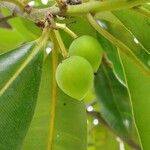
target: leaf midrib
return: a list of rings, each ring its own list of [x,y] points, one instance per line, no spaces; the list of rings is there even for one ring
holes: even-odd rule
[[[55,47],[52,51],[52,63],[51,61],[52,65],[52,80],[51,80],[52,82],[51,87],[52,85],[51,95],[52,93],[51,98],[51,104],[50,119],[50,125],[49,132],[48,141],[48,145],[47,149],[50,150],[52,150],[53,141],[54,136],[55,132],[54,134],[55,123],[56,111],[57,95],[57,85],[55,77],[57,65],[58,65],[58,59],[57,50],[56,52],[57,46],[55,42]]]

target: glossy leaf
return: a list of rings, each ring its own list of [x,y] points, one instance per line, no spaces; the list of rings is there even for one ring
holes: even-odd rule
[[[16,31],[15,30],[7,29],[0,28],[0,53],[4,53],[5,51],[10,50],[17,47],[18,46],[22,43],[24,42],[24,38]]]
[[[150,70],[146,70],[143,66],[136,63],[138,61],[136,61],[121,53],[121,57],[123,64],[126,78],[132,104],[134,115],[135,120],[139,134],[142,145],[144,150],[149,150],[150,148],[149,140],[150,138],[150,125],[149,127],[150,121],[149,117],[150,115],[150,108],[149,110],[150,102]]]
[[[150,34],[150,18],[147,17],[139,13],[132,10],[123,10],[119,11],[114,11],[113,14],[115,14],[116,18],[117,16],[119,20],[125,25],[128,30],[130,30],[144,47],[150,52],[149,36]]]
[[[49,56],[46,60],[43,70],[42,80],[40,90],[37,107],[35,111],[35,114],[29,131],[26,137],[26,138],[25,142],[23,146],[23,150],[31,150],[35,149],[38,150],[44,150],[48,148],[49,138],[49,129],[54,122],[54,130],[52,148],[54,150],[86,150],[86,138],[87,133],[86,124],[86,116],[85,107],[83,103],[73,99],[63,93],[61,90],[57,89],[57,98],[56,100],[57,102],[55,114],[55,121],[51,123],[50,113],[52,106],[51,94],[52,86],[51,79],[52,75],[51,56]]]
[[[41,74],[41,70],[43,61],[43,56],[42,51],[41,51],[35,54],[33,58],[28,61],[31,56],[32,51],[35,44],[35,42],[33,42],[24,45],[9,52],[0,55],[0,121],[0,149],[6,150],[15,149],[20,149],[21,146],[31,121],[36,103],[38,93]],[[26,61],[26,65],[24,65],[25,63]]]
[[[97,38],[101,44],[103,48],[103,49],[106,53],[108,57],[113,64],[114,70],[118,78],[121,82],[125,84],[125,80],[123,72],[123,70],[118,54],[118,52],[115,46],[109,43],[109,41],[102,36],[103,35],[97,34]]]
[[[129,49],[130,47],[131,52],[129,52],[132,57],[129,57],[129,56],[122,53],[123,57],[124,66],[128,85],[133,105],[133,108],[135,120],[143,146],[143,149],[145,150],[149,149],[148,143],[149,135],[149,131],[150,131],[148,126],[149,122],[148,116],[149,114],[148,106],[149,104],[148,100],[150,96],[148,94],[147,96],[149,90],[150,84],[149,86],[150,81],[148,73],[142,73],[145,72],[149,72],[149,62],[150,56],[148,52],[148,49],[145,49],[142,45],[138,40],[138,43],[135,39],[134,35],[133,38],[128,38],[130,37],[128,36],[133,34],[130,32],[125,32],[128,31],[124,25],[123,26],[116,24],[108,23],[108,31],[114,35],[117,39],[122,41]],[[135,54],[131,54],[132,51]],[[136,26],[135,29],[136,31]]]
[[[128,93],[126,87],[122,84],[119,81],[116,77],[109,63],[103,62],[100,67],[96,76],[95,77],[95,90],[97,98],[101,105],[101,112],[103,117],[109,125],[116,133],[117,134],[123,138],[129,138],[129,132],[131,131],[132,123],[131,109],[130,106]]]
[[[148,68],[150,68],[148,61],[149,62],[150,53],[149,55],[147,48],[146,50],[141,44],[141,43],[138,42],[138,43],[135,42],[135,38],[132,33],[131,33],[123,26],[119,24],[112,23],[107,21],[102,21],[105,25],[107,29],[107,31],[111,33],[115,38],[121,41],[124,45],[128,47],[130,51],[134,53],[138,59],[142,61],[144,65]]]

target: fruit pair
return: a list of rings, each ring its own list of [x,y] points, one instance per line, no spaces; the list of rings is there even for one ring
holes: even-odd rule
[[[93,79],[94,77],[93,72],[96,72],[100,64],[102,56],[102,50],[101,46],[97,40],[90,36],[86,36],[86,35],[78,38],[73,41],[69,48],[69,55],[71,56],[58,65],[56,72],[56,80],[58,85],[62,91],[68,95],[78,100],[82,100],[85,96],[89,89],[91,89],[93,85]]]

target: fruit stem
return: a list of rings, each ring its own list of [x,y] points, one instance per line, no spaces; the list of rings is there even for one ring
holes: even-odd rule
[[[145,74],[148,74],[149,76],[150,72],[149,69],[140,61],[139,60],[135,55],[130,49],[129,47],[128,47],[123,43],[112,35],[106,30],[99,25],[91,14],[89,14],[91,13],[87,14],[87,18],[89,22],[97,32],[104,36],[107,40],[117,47],[118,47],[121,52],[122,50],[122,52],[133,60],[134,60],[136,64],[137,64],[143,68],[144,68],[145,72]]]
[[[65,25],[67,24],[64,24],[56,23],[56,27],[61,29],[65,31],[67,33],[73,38],[76,39],[78,37],[77,34],[76,34]]]
[[[67,52],[64,44],[60,34],[58,30],[53,30],[53,35],[50,36],[53,36],[53,39],[54,37],[57,42],[61,51],[61,55],[62,54],[64,58],[68,58],[69,55],[68,52]]]

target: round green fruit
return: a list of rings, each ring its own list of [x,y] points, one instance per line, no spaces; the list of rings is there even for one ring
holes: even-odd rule
[[[98,69],[101,62],[102,56],[102,48],[100,44],[97,40],[97,39],[94,38],[90,36],[86,35],[79,37],[72,42],[69,48],[69,55],[72,56],[79,56],[83,57],[89,61],[93,68],[93,70],[95,73]]]
[[[91,66],[89,62],[85,59],[79,56],[71,56],[58,65],[56,72],[56,80],[59,87],[62,91],[71,97],[76,99],[78,100],[82,100],[85,96],[88,91],[93,85],[93,71]]]

